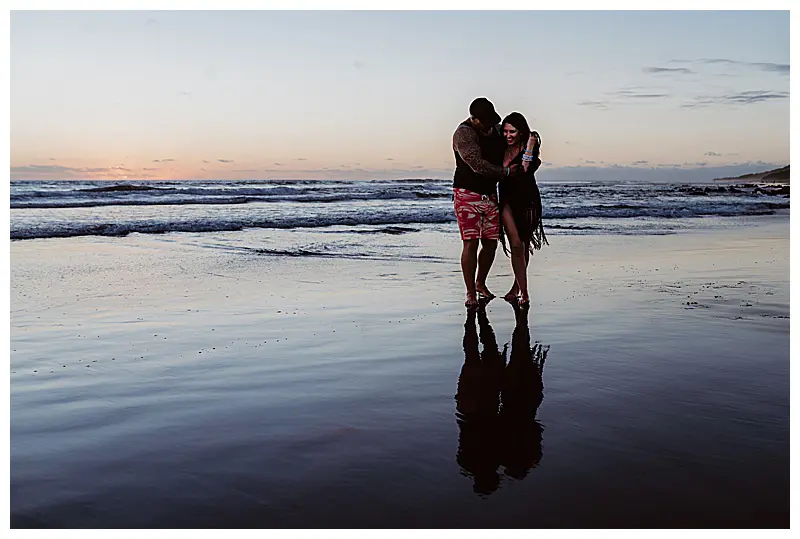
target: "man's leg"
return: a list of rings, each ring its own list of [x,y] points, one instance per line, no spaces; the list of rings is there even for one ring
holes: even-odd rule
[[[461,257],[461,266],[467,293],[467,306],[477,306],[477,301],[475,279],[476,268],[478,264],[478,251],[479,239],[470,239],[468,240],[463,240],[463,245]]]
[[[478,272],[476,284],[476,290],[489,298],[495,297],[486,286],[486,281],[495,256],[500,229],[500,217],[499,210],[496,199],[492,198],[482,201],[480,208],[482,214],[481,225],[481,243],[482,247],[479,255],[478,264]]]
[[[481,248],[478,256],[477,277],[475,284],[476,291],[490,298],[495,296],[487,289],[486,280],[494,260],[497,246],[497,240],[481,239]]]

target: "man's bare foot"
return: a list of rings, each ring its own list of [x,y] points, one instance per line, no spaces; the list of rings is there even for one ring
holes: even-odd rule
[[[466,297],[465,306],[469,309],[474,309],[478,307],[479,303],[475,295],[476,294],[473,294],[467,293]]]
[[[486,298],[491,299],[496,297],[487,287],[485,283],[476,283],[476,289],[477,293]]]

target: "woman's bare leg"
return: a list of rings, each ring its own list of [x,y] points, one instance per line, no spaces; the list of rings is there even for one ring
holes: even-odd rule
[[[519,287],[515,279],[514,283],[508,293],[506,294],[505,299],[510,301],[517,297],[519,293]],[[525,242],[525,250],[526,270],[529,265],[530,255],[530,242]]]
[[[513,219],[513,215],[509,206],[504,206],[501,218],[510,244],[512,268],[515,276],[515,282],[511,289],[504,298],[510,301],[517,297],[517,293],[521,293],[522,300],[527,301],[528,297],[525,250],[525,245],[520,238],[515,224]]]
[[[526,272],[525,270],[526,279],[526,283],[525,292],[522,297],[523,302],[527,304],[529,301],[529,296],[527,290],[527,269],[529,264],[530,256],[530,242],[528,241],[524,243],[525,264]]]

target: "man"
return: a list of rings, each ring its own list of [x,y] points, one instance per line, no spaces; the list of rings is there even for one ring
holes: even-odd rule
[[[454,178],[454,207],[463,244],[461,262],[467,297],[465,304],[468,308],[478,307],[478,294],[490,299],[495,296],[486,288],[486,279],[493,262],[499,236],[500,218],[496,190],[497,181],[502,177],[514,174],[517,167],[502,167],[506,143],[499,130],[500,117],[488,99],[481,97],[472,102],[469,109],[470,117],[459,125],[453,136],[453,147],[456,163]]]

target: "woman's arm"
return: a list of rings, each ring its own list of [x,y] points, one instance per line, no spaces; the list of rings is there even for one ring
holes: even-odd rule
[[[536,131],[532,131],[523,154],[523,169],[526,174],[533,174],[538,169],[541,164],[540,154],[541,140],[540,136]]]

